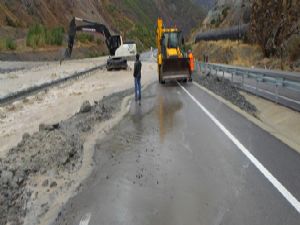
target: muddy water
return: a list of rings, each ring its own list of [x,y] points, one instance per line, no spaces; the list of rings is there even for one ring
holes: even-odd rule
[[[97,216],[97,224],[118,224],[117,221],[126,219],[128,213],[134,215],[139,204],[140,210],[148,211],[148,206],[144,207],[141,203],[145,200],[153,204],[151,194],[148,194],[149,190],[162,188],[162,191],[155,192],[151,191],[150,192],[163,200],[172,201],[174,193],[164,188],[168,180],[167,171],[171,170],[170,164],[172,161],[172,150],[176,145],[176,140],[171,141],[170,135],[178,130],[182,121],[182,117],[178,120],[178,114],[180,114],[183,104],[178,96],[177,92],[173,90],[173,95],[157,95],[158,89],[163,88],[154,83],[149,87],[147,91],[143,96],[142,105],[132,103],[129,114],[125,118],[102,142],[97,143],[96,147],[95,162],[96,168],[91,176],[82,187],[83,192],[76,197],[71,202],[58,220],[58,224],[76,224],[75,221],[80,219],[81,213],[75,216],[74,212],[82,211],[82,204],[87,213],[94,210],[101,211]],[[149,209],[149,216],[157,214],[159,210]],[[131,209],[125,205],[130,204],[132,197],[140,202],[132,202]],[[176,84],[171,84],[168,88],[172,89],[176,88]],[[122,212],[116,218],[114,212]],[[131,196],[137,194],[137,197]],[[126,210],[132,210],[130,213]],[[165,203],[161,202],[165,207]]]
[[[141,107],[133,101],[129,113],[107,136],[104,140],[96,143],[94,160],[95,168],[91,175],[81,187],[81,192],[68,203],[60,215],[56,224],[64,225],[73,224],[83,224],[96,225],[103,224],[158,225],[241,224],[245,225],[262,224],[299,224],[299,215],[289,207],[286,203],[262,176],[236,148],[196,106],[192,104],[190,100],[176,84],[161,86],[155,83],[144,92]],[[213,103],[203,97],[204,104],[209,105]],[[90,219],[87,223],[81,221],[85,218]],[[187,84],[187,88],[194,88]]]

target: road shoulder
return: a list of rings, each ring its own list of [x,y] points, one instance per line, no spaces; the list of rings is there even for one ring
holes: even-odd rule
[[[251,103],[258,107],[259,113],[254,116],[242,110],[228,101],[202,86],[195,82],[193,84],[227,106],[247,119],[264,130],[277,138],[299,153],[300,153],[300,145],[299,135],[295,134],[293,135],[289,135],[290,133],[287,128],[287,127],[291,120],[285,121],[280,122],[282,123],[276,122],[277,117],[267,117],[268,113],[264,106],[269,101],[265,100],[264,101],[256,99],[254,102],[252,98],[245,96]],[[293,118],[297,118],[294,125],[296,127],[298,123],[300,128],[300,114],[289,109],[278,109],[283,107],[275,104],[274,108],[275,106],[279,111],[282,116],[286,112],[285,117],[289,117],[289,115],[293,115]],[[300,129],[298,129],[299,134],[300,133]]]

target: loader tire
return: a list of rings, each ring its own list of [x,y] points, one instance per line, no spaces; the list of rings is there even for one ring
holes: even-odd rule
[[[166,82],[162,79],[161,75],[162,77],[162,68],[163,67],[159,66],[159,82],[160,84],[164,84]]]

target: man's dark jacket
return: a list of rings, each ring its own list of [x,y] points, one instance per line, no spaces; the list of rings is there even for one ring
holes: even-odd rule
[[[140,60],[139,60],[135,62],[134,67],[134,71],[133,76],[136,77],[140,77],[141,75],[142,64]]]

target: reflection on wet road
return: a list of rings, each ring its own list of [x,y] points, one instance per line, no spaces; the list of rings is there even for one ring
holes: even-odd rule
[[[158,120],[159,120],[160,140],[162,143],[164,140],[165,136],[169,129],[171,131],[176,121],[174,121],[174,114],[182,108],[182,103],[177,96],[170,98],[168,96],[160,95],[158,97],[157,95],[159,105],[156,107]]]
[[[89,225],[97,225],[101,224],[110,225],[128,224],[133,225],[195,225],[226,224],[230,225],[277,224],[299,224],[300,216],[257,170],[251,163],[237,148],[193,102],[176,83],[164,86],[154,83],[143,94],[142,106],[132,101],[130,112],[118,126],[113,129],[107,137],[96,145],[95,162],[95,170],[82,187],[82,191],[69,202],[57,224],[79,224],[84,215],[90,215]],[[237,116],[215,100],[195,88],[191,83],[185,87],[193,92],[201,102],[209,107],[217,115],[228,116],[225,122],[235,133],[239,129],[236,135],[243,140],[244,135],[249,138],[249,130],[254,129],[252,140],[262,138],[269,142],[261,141],[261,146],[275,149],[284,147],[271,136],[264,133],[241,117]],[[248,128],[241,130],[240,125]],[[259,137],[254,136],[259,133]]]

